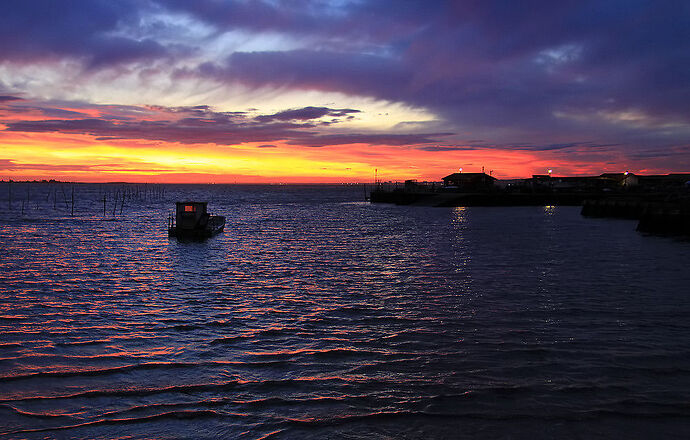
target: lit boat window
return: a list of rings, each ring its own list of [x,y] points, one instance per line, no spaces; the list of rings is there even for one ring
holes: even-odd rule
[[[193,212],[195,211],[195,207],[192,205],[187,205],[184,207],[184,211],[187,212]]]

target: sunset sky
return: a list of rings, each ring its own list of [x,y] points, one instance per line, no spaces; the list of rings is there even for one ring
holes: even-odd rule
[[[523,177],[553,169],[555,175],[583,175],[607,172],[665,173],[690,171],[690,1],[532,1],[234,0],[22,0],[2,3],[0,17],[0,179],[53,179],[87,181],[183,182],[359,182],[372,181],[375,168],[383,180],[416,179],[433,181],[462,167],[466,171],[492,170],[498,178]]]

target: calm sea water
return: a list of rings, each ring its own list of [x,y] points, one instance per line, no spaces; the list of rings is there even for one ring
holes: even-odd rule
[[[25,184],[13,184],[14,211],[8,210],[7,186],[0,185],[0,427],[2,438],[274,438],[278,439],[367,438],[686,438],[690,433],[690,242],[636,234],[634,221],[581,218],[576,207],[465,208],[419,208],[365,204],[361,186],[173,186],[128,200],[112,214],[112,195],[122,186],[75,185],[75,216],[71,217],[71,186],[34,185],[29,195]],[[177,199],[209,200],[210,210],[227,216],[226,232],[205,242],[179,242],[166,236],[166,217]],[[104,221],[102,193],[110,197]]]

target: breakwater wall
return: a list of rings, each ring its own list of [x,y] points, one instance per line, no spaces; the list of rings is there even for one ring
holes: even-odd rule
[[[686,195],[671,198],[670,194],[658,193],[623,194],[597,193],[515,193],[495,192],[473,193],[431,192],[395,190],[391,191],[373,190],[369,196],[371,203],[391,203],[399,205],[442,207],[507,206],[582,206],[581,215],[588,217],[605,217],[634,219],[639,220],[637,230],[641,232],[662,235],[690,236],[690,197]]]
[[[674,201],[660,201],[652,199],[616,198],[606,198],[608,199],[590,200],[584,201],[581,213],[585,216],[592,217],[611,217],[635,219],[639,219],[637,231],[660,235],[673,235],[690,236],[690,202],[682,199]]]
[[[446,207],[493,206],[535,206],[558,205],[580,206],[586,198],[596,198],[597,194],[573,193],[514,193],[494,192],[472,193],[437,192],[393,191],[374,190],[369,195],[371,203],[391,203],[399,205]]]
[[[607,197],[609,198],[589,199],[584,200],[582,206],[581,215],[589,217],[612,217],[617,218],[640,219],[642,216],[650,207],[660,205],[660,203],[640,198],[633,198]]]

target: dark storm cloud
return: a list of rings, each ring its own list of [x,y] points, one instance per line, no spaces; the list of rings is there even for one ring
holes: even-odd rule
[[[3,43],[0,47],[0,60],[25,61],[59,60],[64,57],[75,57],[85,59],[89,67],[96,67],[130,61],[143,60],[164,56],[167,51],[161,44],[150,38],[135,38],[114,34],[122,23],[136,23],[150,3],[145,1],[125,0],[112,1],[108,0],[30,0],[18,2],[5,2],[0,9],[0,39]]]
[[[490,134],[494,126],[543,141],[557,133],[574,134],[583,127],[582,117],[602,112],[609,115],[634,110],[651,119],[669,118],[690,124],[690,62],[686,54],[690,52],[690,4],[681,2],[625,1],[508,2],[358,2],[342,12],[341,23],[349,26],[335,26],[333,16],[327,16],[328,26],[310,28],[314,37],[324,38],[329,42],[314,50],[275,51],[234,53],[224,62],[200,66],[199,73],[226,81],[238,81],[251,86],[270,86],[333,91],[368,96],[430,108],[453,123],[472,128],[480,134]],[[639,127],[599,119],[600,125],[592,127],[599,136],[614,138],[619,135],[629,139],[639,134]],[[288,32],[293,19],[274,22],[275,29]],[[348,41],[337,46],[337,35]],[[410,33],[395,33],[400,28],[408,29]],[[666,129],[662,136],[675,136]]]
[[[184,12],[221,29],[238,28],[257,30],[284,30],[294,32],[311,32],[323,28],[327,20],[317,2],[300,0],[291,2],[272,2],[257,0],[251,1],[223,0],[197,0],[193,1],[181,0],[159,0],[159,4],[174,12]]]
[[[237,52],[231,55],[225,63],[206,63],[200,66],[199,73],[223,81],[238,81],[250,86],[260,87],[266,85],[282,87],[286,86],[298,89],[309,89],[371,95],[395,95],[407,85],[409,73],[396,61],[382,56],[367,54],[301,50],[279,51],[245,53]]]
[[[572,129],[573,122],[556,118],[553,112],[566,109],[570,113],[636,109],[652,116],[690,121],[690,60],[690,2],[657,2],[649,0],[520,1],[367,1],[331,3],[313,0],[282,1],[184,0],[64,0],[31,0],[4,4],[0,16],[0,58],[16,61],[79,56],[93,67],[183,54],[157,40],[152,28],[137,24],[153,13],[183,13],[216,29],[218,33],[239,29],[298,36],[305,46],[301,50],[234,52],[226,60],[210,61],[198,67],[196,74],[258,87],[266,85],[345,92],[427,107],[460,124],[492,127],[496,125],[545,129],[545,123],[557,123],[556,129]],[[123,25],[141,31],[135,35],[122,32]]]

